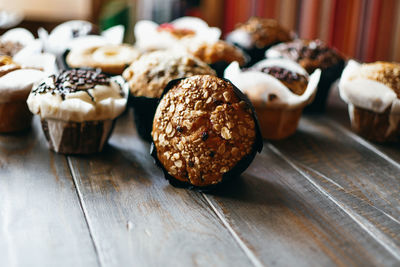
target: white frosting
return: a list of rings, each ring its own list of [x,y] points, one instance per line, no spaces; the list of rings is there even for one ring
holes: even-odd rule
[[[231,42],[232,43],[236,43],[245,48],[248,49],[252,48],[253,44],[253,41],[249,33],[246,31],[242,29],[237,29],[235,30],[227,36],[227,41]]]
[[[80,91],[74,93],[70,93],[65,96],[65,100],[58,94],[51,94],[51,92],[41,93],[33,93],[32,91],[27,100],[28,106],[32,113],[37,114],[46,119],[54,119],[66,121],[72,121],[77,122],[113,119],[120,115],[126,108],[128,93],[128,86],[120,75],[111,78],[110,86],[101,85],[97,85],[92,89],[87,90],[94,98],[94,102],[86,92]],[[120,96],[120,88],[119,84],[121,84],[123,88],[124,96]],[[48,85],[53,86],[51,78],[45,81]]]
[[[309,81],[305,92],[301,95],[297,95],[293,93],[286,86],[273,76],[259,71],[242,71],[237,62],[232,62],[227,68],[224,73],[224,77],[228,79],[248,96],[252,100],[255,105],[266,105],[270,107],[277,106],[275,107],[284,106],[294,108],[301,106],[304,106],[312,102],[315,96],[321,72],[319,69],[309,76]],[[275,66],[284,68],[303,75],[308,76],[306,71],[299,65],[296,62],[284,59],[278,59],[274,60],[264,60],[258,63],[263,66]],[[268,96],[272,93],[278,97],[271,101]]]
[[[38,70],[28,69],[18,69],[7,74],[1,77],[0,78],[0,103],[2,103],[18,99],[21,100],[27,99],[26,98],[34,84],[42,80],[46,75],[44,72]]]
[[[15,28],[10,30],[9,30],[6,32],[1,36],[1,40],[4,41],[18,42],[24,46],[26,46],[33,42],[35,38],[34,37],[32,33],[27,30],[23,28]]]
[[[102,32],[101,36],[99,35],[91,35],[76,37],[76,39],[73,35],[72,28],[87,27],[89,32],[92,25],[90,22],[78,20],[73,20],[61,24],[54,28],[50,34],[42,28],[39,29],[38,32],[40,38],[46,51],[59,55],[63,53],[67,49],[84,48],[108,44],[118,44],[122,43],[124,33],[125,29],[122,25],[118,25],[110,28]]]
[[[349,104],[349,112],[352,116],[354,106],[373,111],[377,113],[383,113],[390,107],[389,120],[389,127],[386,136],[390,135],[397,127],[400,120],[400,99],[398,99],[396,94],[391,88],[380,82],[359,77],[354,77],[360,70],[361,64],[353,60],[350,60],[343,72],[339,84],[339,92],[342,99]]]
[[[177,29],[186,29],[194,31],[195,35],[186,36],[179,39],[166,30],[164,31],[158,31],[159,25],[153,21],[145,20],[138,21],[135,26],[134,32],[136,41],[136,46],[140,49],[144,50],[165,49],[171,48],[177,45],[188,45],[191,41],[198,42],[216,42],[221,37],[221,30],[215,27],[209,27],[207,23],[198,18],[192,17],[182,17],[171,22],[170,24]]]

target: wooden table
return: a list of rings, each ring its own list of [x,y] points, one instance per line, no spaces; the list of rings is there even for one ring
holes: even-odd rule
[[[48,151],[37,117],[31,131],[19,135],[0,135],[0,266],[215,266],[400,266],[400,147],[396,145],[375,145],[361,138],[349,131],[348,115],[342,103],[333,100],[326,115],[304,116],[295,135],[284,141],[264,143],[264,148],[244,174],[222,191],[210,195],[171,187],[148,155],[149,145],[136,136],[131,110],[120,119],[109,143],[102,154],[88,156],[64,156]]]

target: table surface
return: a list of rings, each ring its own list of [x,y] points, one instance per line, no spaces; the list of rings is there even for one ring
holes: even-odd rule
[[[240,178],[228,184],[223,190],[209,194],[171,187],[148,155],[149,145],[137,137],[130,110],[120,118],[108,145],[102,153],[88,156],[68,156],[56,154],[48,150],[38,118],[34,119],[33,130],[16,135],[0,135],[0,266],[198,266],[400,266],[400,145],[379,145],[368,142],[350,131],[347,110],[334,93],[326,114],[303,116],[296,134],[284,141],[264,142],[264,149]]]

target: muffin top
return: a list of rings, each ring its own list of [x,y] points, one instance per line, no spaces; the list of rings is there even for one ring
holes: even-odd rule
[[[207,64],[191,55],[174,51],[157,51],[145,54],[131,64],[123,73],[123,77],[128,81],[131,93],[135,96],[138,97],[142,96],[152,98],[159,98],[168,82],[174,79],[187,77],[199,74],[208,74],[215,75],[215,72]]]
[[[25,47],[24,46],[18,42],[8,41],[1,41],[0,39],[0,56],[10,56],[12,57]]]
[[[392,89],[400,100],[400,64],[396,63],[384,62],[376,62],[372,63],[362,64],[358,72],[353,75],[350,79],[363,78],[376,81],[381,83]]]
[[[247,95],[256,107],[280,107],[295,108],[300,106],[304,106],[313,101],[319,80],[321,71],[318,69],[310,75],[298,64],[291,60],[281,58],[277,59],[269,59],[263,60],[248,69],[240,69],[236,62],[233,63],[225,70],[224,77],[230,80],[241,90]]]
[[[230,170],[245,156],[251,152],[256,138],[256,127],[252,111],[249,105],[237,96],[231,83],[211,75],[197,75],[179,81],[162,97],[154,118],[152,136],[157,152],[158,159],[170,175],[179,180],[197,186],[205,186],[219,183],[222,179],[224,174]]]
[[[353,60],[349,60],[347,65],[342,74],[339,84],[339,90],[341,98],[346,102],[355,106],[373,111],[378,113],[382,113],[388,110],[394,114],[400,114],[400,64],[387,62],[378,62],[365,64],[361,64]]]
[[[292,40],[290,32],[285,29],[275,20],[256,17],[252,17],[246,22],[238,25],[232,33],[228,35],[228,39],[230,42],[237,43],[244,47],[249,48],[254,46],[258,48],[262,48],[281,42],[286,42]],[[246,36],[250,36],[249,41]]]
[[[184,28],[178,28],[172,24],[170,23],[164,23],[158,26],[156,31],[161,32],[167,32],[174,36],[175,38],[180,39],[184,37],[192,36],[195,35],[195,31],[190,29]]]
[[[326,44],[320,40],[307,40],[297,39],[290,42],[279,44],[270,48],[265,55],[269,58],[282,57],[290,59],[295,61],[299,63],[302,67],[306,69],[308,73],[312,73],[315,69],[319,68],[323,70],[337,64],[343,60],[343,58],[336,50],[329,47]]]
[[[12,71],[16,70],[21,68],[21,66],[14,62],[11,57],[7,56],[0,56],[0,77],[1,77]]]
[[[42,119],[54,119],[77,122],[113,119],[119,115],[124,111],[127,100],[128,90],[121,76],[110,77],[97,70],[74,70],[63,71],[58,75],[52,75],[33,88],[27,102],[32,113],[40,115]]]
[[[97,46],[80,49],[74,49],[70,51],[67,56],[66,60],[69,65],[74,68],[84,67],[101,68],[114,68],[123,69],[118,73],[120,74],[125,66],[130,64],[139,57],[139,53],[133,46],[126,44],[121,44],[117,45],[113,44],[109,44],[107,45]]]
[[[264,66],[260,65],[258,68],[256,64],[256,67],[249,69],[252,70],[254,69],[259,71],[270,75],[274,77],[284,84],[291,92],[297,95],[302,95],[305,91],[307,87],[308,81],[308,75],[304,75],[296,72],[289,69],[278,66]]]
[[[196,46],[189,46],[188,48],[189,52],[195,56],[208,64],[212,64],[221,61],[225,62],[230,63],[234,61],[238,61],[241,66],[245,64],[245,57],[242,51],[238,48],[224,41],[220,40],[213,43],[204,42]]]

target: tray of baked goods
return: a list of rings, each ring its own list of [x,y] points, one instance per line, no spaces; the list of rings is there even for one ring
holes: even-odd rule
[[[400,191],[400,156],[398,142],[400,135],[400,64],[387,62],[361,63],[346,57],[320,40],[302,40],[271,19],[251,18],[221,39],[221,30],[193,17],[184,17],[162,25],[146,20],[135,23],[135,45],[123,43],[124,28],[118,25],[100,33],[89,21],[70,21],[59,25],[49,33],[41,28],[36,39],[27,29],[11,29],[0,37],[0,211],[5,237],[0,239],[0,261],[7,266],[13,263],[44,265],[109,265],[113,266],[142,265],[262,265],[397,265],[400,259],[400,202],[397,196]]]

